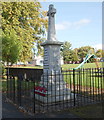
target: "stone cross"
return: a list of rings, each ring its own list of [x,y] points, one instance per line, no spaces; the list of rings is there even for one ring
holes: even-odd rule
[[[50,5],[49,6],[49,10],[47,14],[48,17],[49,15],[48,24],[48,35],[47,40],[54,41],[56,41],[56,37],[55,26],[55,17],[54,17],[56,13],[56,10],[52,4]]]
[[[55,12],[56,14],[56,9],[54,8],[53,7],[52,3],[49,7],[49,12],[48,10],[47,16],[49,16],[52,17],[50,16],[54,17]]]
[[[61,70],[61,65],[60,56],[61,58],[60,53],[60,47],[63,43],[58,41],[56,38],[55,25],[55,18],[56,10],[52,4],[50,5],[49,6],[49,11],[47,12],[48,20],[48,34],[47,39],[44,43],[40,44],[44,47],[44,63],[43,61],[44,67],[43,66],[44,70],[43,70],[45,74],[48,70],[48,72],[56,71],[60,72]]]

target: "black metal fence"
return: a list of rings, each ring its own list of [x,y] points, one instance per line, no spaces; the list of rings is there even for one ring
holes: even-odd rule
[[[32,113],[37,113],[42,112],[42,113],[56,110],[59,111],[70,108],[71,107],[76,107],[89,104],[100,102],[104,101],[104,68],[99,69],[95,68],[91,69],[92,68],[85,69],[71,70],[67,71],[63,71],[60,73],[54,72],[54,74],[51,72],[43,75],[43,70],[41,69],[36,69],[16,68],[7,68],[7,97],[16,104],[20,107],[21,107],[25,110]],[[43,82],[40,86],[40,80],[43,80]],[[47,90],[51,92],[47,92],[47,91]],[[63,80],[64,82],[61,81]],[[49,81],[51,82],[46,82]]]

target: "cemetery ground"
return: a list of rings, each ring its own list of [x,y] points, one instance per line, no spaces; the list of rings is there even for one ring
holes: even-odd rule
[[[68,112],[71,113],[73,115],[78,116],[80,118],[104,118],[103,114],[104,115],[103,111],[104,113],[104,104],[103,106],[104,103],[95,103],[97,104],[87,105],[85,106],[81,106],[77,108],[69,108],[69,110],[67,111],[64,111],[64,113],[61,114],[64,114],[66,112],[67,114]],[[67,70],[71,68],[74,68],[78,66],[78,64],[72,64],[70,65],[63,65],[62,68],[63,70]],[[5,94],[7,84],[6,83],[6,76],[4,76],[4,80],[3,78],[2,83],[3,88],[2,86],[3,90],[2,88],[3,94]],[[85,64],[84,68],[90,68],[88,67],[92,68],[95,68],[96,67],[94,63],[88,63],[86,64]],[[82,89],[81,87],[81,93],[83,93],[83,90],[87,89],[83,87]],[[99,63],[99,64],[101,68],[103,64],[101,63]],[[98,83],[96,82],[95,82],[96,85]],[[99,87],[97,85],[94,86]],[[96,97],[96,93],[92,93],[95,94]],[[37,68],[42,68],[40,67],[39,67]],[[83,84],[84,86],[84,81]],[[97,77],[96,80],[97,81]]]

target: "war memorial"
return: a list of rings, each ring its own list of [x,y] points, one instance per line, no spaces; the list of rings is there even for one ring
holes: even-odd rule
[[[73,97],[73,92],[72,94],[68,88],[66,88],[66,85],[64,81],[63,75],[61,74],[61,70],[60,53],[60,48],[63,43],[57,40],[56,36],[55,27],[55,18],[56,10],[52,4],[49,7],[49,12],[48,10],[47,16],[49,17],[48,26],[48,35],[47,39],[44,43],[40,44],[44,47],[44,62],[43,75],[41,76],[40,89],[42,89],[43,87],[43,90],[36,89],[36,91],[35,98],[40,101],[45,103],[56,102],[66,100],[72,99]],[[44,92],[44,87],[46,89]],[[43,94],[38,94],[41,92]]]

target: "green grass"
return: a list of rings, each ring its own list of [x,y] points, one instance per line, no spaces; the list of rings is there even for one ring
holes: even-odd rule
[[[26,80],[24,81],[25,80],[21,81],[21,88],[22,88],[22,90],[31,89],[31,88],[34,88],[34,86],[38,86],[39,85],[39,82],[38,81],[35,81],[35,83],[33,81],[26,81]],[[7,80],[6,79],[2,79],[2,90],[4,92],[7,91]],[[10,85],[10,82],[12,83],[13,87],[15,83],[15,89],[17,89],[17,84],[19,84],[17,83],[17,77],[15,77],[15,80],[13,79],[10,81],[10,79],[8,81],[9,82],[9,85]],[[10,87],[10,86],[9,87]]]
[[[83,73],[79,72],[81,73],[77,72],[75,72],[74,78],[76,79],[73,79],[73,72],[67,72],[69,73],[65,72],[63,76],[64,76],[64,81],[69,84],[72,84],[84,86],[91,87],[91,86],[97,88],[102,88],[100,87],[104,88],[103,82],[102,79],[103,81],[102,77],[93,77],[92,75],[96,74],[95,73],[91,73],[93,74],[89,73],[89,71],[84,72],[86,73],[81,72]],[[102,85],[101,83],[102,81]]]
[[[2,80],[2,90],[3,92],[7,90],[7,81],[6,80]]]
[[[79,64],[65,64],[61,66],[62,68],[62,70],[67,70],[71,68],[74,68],[79,66]],[[94,63],[88,63],[84,64],[83,68],[96,68],[96,64]],[[40,66],[21,66],[17,68],[31,68],[42,69],[44,67]],[[103,66],[103,62],[100,62],[98,63],[101,68]]]
[[[63,66],[62,64],[62,69],[65,70],[67,70],[71,68],[75,68],[79,66],[79,64],[64,64]],[[97,68],[95,63],[87,63],[85,64],[84,64],[83,68]],[[101,68],[103,67],[103,63],[101,62],[98,63]]]
[[[73,109],[70,109],[70,112],[77,116],[79,116],[81,118],[96,118],[94,119],[99,118],[104,118],[103,112],[102,108],[103,109],[102,103],[101,105],[100,103],[98,104],[89,105],[77,108]]]

